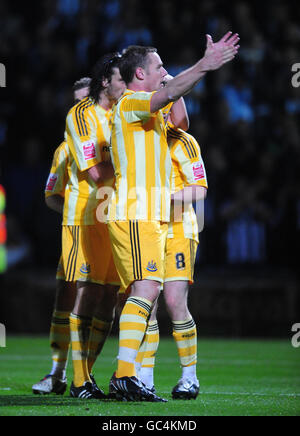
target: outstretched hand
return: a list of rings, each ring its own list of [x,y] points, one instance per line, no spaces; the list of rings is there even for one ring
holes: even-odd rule
[[[203,59],[206,70],[215,70],[219,68],[226,63],[231,61],[235,56],[238,52],[239,47],[238,43],[240,39],[237,33],[233,34],[231,32],[227,32],[218,42],[214,43],[210,35],[206,35],[207,39],[207,45],[204,57]]]

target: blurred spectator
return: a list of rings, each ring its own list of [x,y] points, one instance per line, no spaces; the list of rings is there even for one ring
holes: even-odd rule
[[[265,261],[266,257],[266,231],[265,224],[271,215],[271,212],[266,205],[258,197],[260,193],[261,186],[252,179],[242,176],[238,177],[233,186],[233,194],[231,198],[221,206],[221,217],[227,221],[226,238],[226,251],[228,263],[260,263]]]
[[[5,214],[6,198],[4,189],[2,185],[0,185],[0,275],[4,273],[6,270],[7,265],[6,246],[6,218]]]

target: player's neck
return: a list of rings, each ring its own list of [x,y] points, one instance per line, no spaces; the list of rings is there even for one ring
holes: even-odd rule
[[[99,98],[98,103],[102,108],[106,110],[106,111],[111,109],[114,103],[114,102],[107,97],[104,93],[100,93],[100,94]]]
[[[153,92],[146,88],[147,87],[144,81],[133,81],[127,85],[127,89],[131,90],[135,92],[143,91],[146,92]]]

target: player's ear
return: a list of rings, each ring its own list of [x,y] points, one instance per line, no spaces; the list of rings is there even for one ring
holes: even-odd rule
[[[102,78],[102,84],[103,88],[107,88],[109,83],[109,80],[106,78]]]
[[[136,76],[139,80],[143,80],[145,76],[145,72],[143,68],[142,67],[138,67],[136,70]]]

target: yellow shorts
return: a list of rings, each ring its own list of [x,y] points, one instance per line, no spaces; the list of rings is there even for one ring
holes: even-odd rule
[[[85,226],[63,226],[62,233],[62,246],[63,266],[65,273],[65,281],[81,281],[102,284],[107,284],[119,286],[120,282],[114,263],[108,231],[106,224],[97,222],[95,225]]]
[[[166,248],[166,263],[165,282],[172,281],[187,281],[191,284],[193,283],[195,259],[197,250],[198,243],[190,239],[180,239],[168,238]]]
[[[64,267],[63,260],[63,256],[61,255],[58,265],[56,274],[56,278],[57,280],[61,280],[65,281],[66,279],[66,277]]]
[[[122,289],[127,289],[133,281],[148,280],[153,280],[163,283],[164,279],[165,261],[165,249],[168,227],[168,223],[155,222],[133,221],[118,221],[114,222],[108,222],[108,226],[116,268],[120,277]]]

